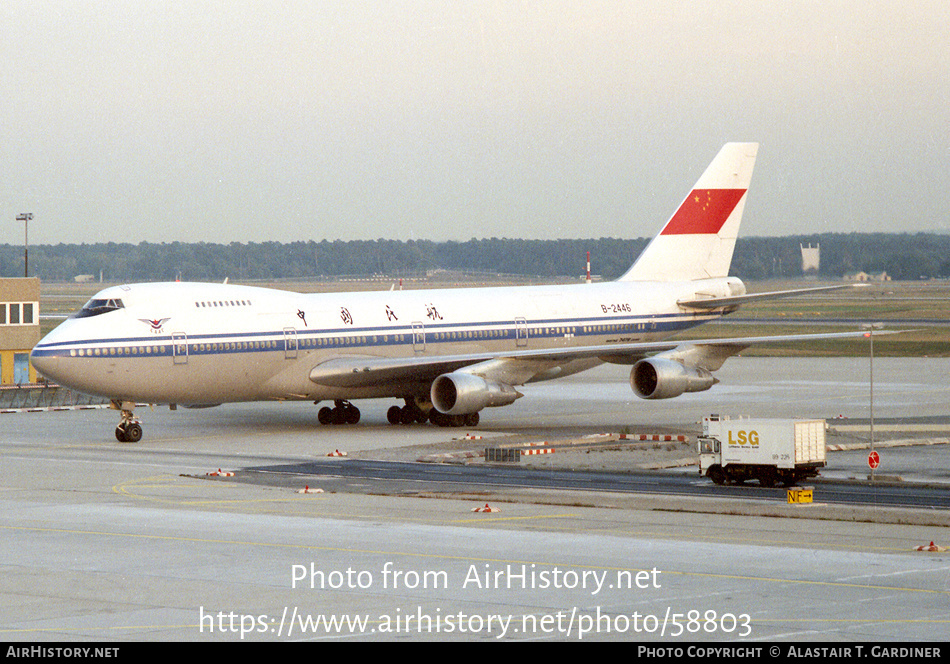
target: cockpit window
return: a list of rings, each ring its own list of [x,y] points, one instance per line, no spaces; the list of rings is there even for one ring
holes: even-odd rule
[[[75,316],[75,318],[82,318],[96,316],[119,309],[124,308],[122,300],[117,298],[113,299],[99,299],[93,298],[87,302],[79,312]]]

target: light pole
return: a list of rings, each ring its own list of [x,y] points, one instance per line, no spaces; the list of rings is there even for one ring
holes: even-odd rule
[[[873,333],[875,329],[883,329],[884,323],[874,323],[862,324],[861,328],[868,331],[864,334],[869,340],[869,407],[870,437],[870,448],[869,457],[874,451],[874,412],[873,408],[874,400],[873,377],[873,360],[874,356]],[[870,466],[870,481],[874,482],[874,465]]]
[[[33,217],[33,213],[22,213],[16,217],[17,221],[24,221],[24,277],[28,277],[28,223]]]

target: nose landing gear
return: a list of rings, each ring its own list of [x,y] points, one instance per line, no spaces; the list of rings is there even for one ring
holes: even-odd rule
[[[143,430],[140,421],[134,415],[134,410],[135,404],[131,402],[120,402],[113,400],[110,407],[121,411],[121,420],[115,430],[116,439],[120,442],[133,443],[141,441]]]

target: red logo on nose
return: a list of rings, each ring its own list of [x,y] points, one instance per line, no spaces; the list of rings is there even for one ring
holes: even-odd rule
[[[164,324],[171,318],[163,318],[161,319],[138,319],[141,321],[149,325],[153,332],[161,332]]]

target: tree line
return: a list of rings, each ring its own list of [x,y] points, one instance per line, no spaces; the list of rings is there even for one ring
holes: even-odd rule
[[[578,277],[586,271],[586,252],[591,251],[591,272],[607,280],[621,276],[648,243],[649,238],[535,240],[492,238],[442,242],[410,240],[332,241],[241,243],[110,243],[41,245],[29,247],[29,273],[47,281],[72,281],[77,275],[90,275],[97,281],[101,274],[104,281],[156,281],[180,279],[189,281],[311,279],[330,277],[383,275],[392,277],[411,276],[441,269],[552,278]],[[820,245],[821,256],[818,276],[832,280],[860,271],[876,274],[884,272],[898,281],[950,277],[950,235],[934,233],[898,234],[828,234],[801,236],[739,238],[730,273],[746,280],[801,277],[802,273],[801,245]],[[23,246],[0,244],[0,277],[23,277]]]

